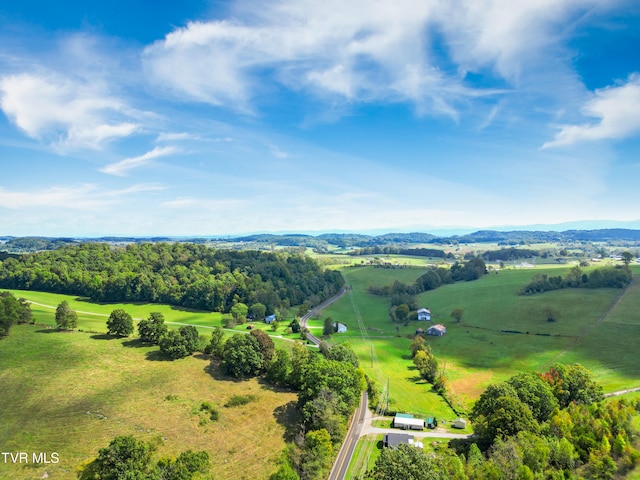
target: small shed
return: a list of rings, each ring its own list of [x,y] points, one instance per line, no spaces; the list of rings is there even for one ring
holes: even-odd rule
[[[438,422],[436,418],[434,417],[427,417],[425,420],[425,426],[430,429],[434,429],[438,426]]]
[[[272,324],[276,319],[276,315],[274,314],[268,316],[264,318],[265,323],[270,324]]]
[[[402,429],[407,430],[407,429],[414,430],[424,430],[424,420],[416,418],[404,416],[399,416],[397,413],[393,421],[393,427]]]
[[[406,434],[394,433],[384,434],[383,443],[383,447],[388,448],[397,449],[399,445],[404,444],[408,444],[413,443],[414,438],[412,435]]]
[[[417,310],[417,317],[418,321],[430,321],[431,319],[431,312],[429,309],[425,308],[420,308],[422,309]]]
[[[445,326],[441,324],[431,326],[427,331],[428,336],[429,335],[436,336],[442,336],[446,334],[446,328]]]
[[[347,331],[347,326],[344,324],[337,322],[333,324],[334,330],[335,332],[340,333],[346,333]]]
[[[453,423],[453,427],[455,428],[462,429],[466,428],[466,420],[459,418],[457,418]]]

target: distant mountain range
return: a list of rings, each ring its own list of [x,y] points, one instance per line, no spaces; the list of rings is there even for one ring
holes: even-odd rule
[[[444,235],[440,236],[429,233],[418,232],[404,233],[386,233],[378,235],[369,235],[357,233],[326,233],[318,235],[298,234],[260,234],[232,237],[109,237],[87,238],[15,237],[8,236],[0,237],[0,251],[13,252],[27,252],[56,249],[69,244],[88,242],[126,243],[159,242],[171,241],[176,242],[203,243],[215,241],[309,247],[323,250],[333,245],[344,248],[380,246],[384,245],[472,243],[497,243],[509,245],[555,242],[640,242],[640,229],[614,228],[586,230],[576,229],[561,231],[535,230],[481,230],[461,235]]]

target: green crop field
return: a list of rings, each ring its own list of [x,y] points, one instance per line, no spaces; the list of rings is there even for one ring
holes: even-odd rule
[[[174,456],[187,449],[206,450],[210,454],[214,478],[264,478],[276,469],[275,461],[285,446],[285,433],[296,397],[294,393],[276,390],[255,380],[236,382],[219,376],[205,356],[195,356],[176,361],[163,361],[155,354],[156,348],[140,346],[137,342],[124,339],[105,339],[100,335],[77,332],[60,332],[35,325],[13,326],[10,336],[0,342],[0,403],[0,443],[4,452],[58,453],[60,463],[45,465],[0,463],[0,479],[45,478],[45,472],[51,478],[76,479],[75,467],[92,458],[116,436],[130,434],[140,439],[160,442],[159,451],[160,456]],[[257,400],[243,407],[227,408],[222,407],[233,395],[255,395]],[[220,417],[218,422],[211,421],[199,411],[200,404],[206,401],[218,406]]]

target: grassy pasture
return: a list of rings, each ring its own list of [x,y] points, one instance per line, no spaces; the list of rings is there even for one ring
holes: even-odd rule
[[[351,292],[322,312],[321,318],[328,317],[346,323],[348,327],[348,333],[333,336],[333,341],[348,341],[356,352],[365,372],[373,377],[382,386],[389,384],[390,404],[392,409],[423,416],[434,415],[440,418],[453,419],[455,415],[441,397],[430,392],[431,388],[421,380],[411,361],[408,348],[410,341],[406,336],[396,337],[396,329],[388,317],[389,298],[369,295],[366,288],[370,285],[383,285],[397,280],[407,283],[411,283],[424,272],[425,268],[414,268],[392,269],[368,267],[347,268],[343,272],[347,284],[353,288]],[[404,336],[416,329],[402,326],[400,331]],[[365,338],[357,321],[358,314],[365,326]],[[315,320],[320,324],[322,320]]]
[[[142,303],[98,303],[77,296],[42,292],[19,290],[8,290],[18,298],[22,297],[34,303],[31,306],[34,319],[40,324],[55,326],[55,307],[64,300],[68,302],[71,308],[78,313],[78,329],[93,332],[106,332],[106,322],[109,315],[115,309],[122,308],[134,317],[134,324],[138,320],[148,317],[151,312],[159,312],[163,314],[169,328],[178,328],[182,325],[195,325],[200,334],[209,335],[214,327],[222,325],[222,313],[202,311],[160,304]],[[225,329],[230,336],[234,331],[242,333],[247,332],[247,327],[250,323],[257,329],[263,329],[267,333],[274,336],[274,342],[286,344],[290,344],[281,340],[300,340],[300,334],[285,334],[287,322],[283,322],[276,332],[271,332],[271,326],[261,322],[252,322],[242,325],[238,325],[231,329]]]
[[[111,312],[116,309],[121,308],[126,311],[136,320],[148,317],[151,312],[159,312],[163,314],[167,322],[207,327],[221,325],[222,314],[218,312],[209,312],[151,303],[103,303],[93,302],[86,298],[70,295],[20,290],[8,290],[18,298],[22,297],[32,302],[55,307],[62,301],[66,300],[72,309],[78,312],[80,328],[89,329],[95,326],[97,331],[105,331],[106,320]],[[54,318],[51,314],[52,309],[35,305],[31,305],[34,316],[38,322],[55,324]]]
[[[607,392],[640,385],[640,363],[632,345],[637,344],[640,322],[636,313],[640,304],[640,287],[636,281],[620,299],[622,291],[617,289],[566,289],[526,297],[517,295],[518,290],[530,281],[533,274],[565,275],[570,265],[505,270],[487,275],[478,281],[456,283],[419,295],[420,304],[431,309],[436,323],[443,323],[448,327],[447,336],[428,338],[441,366],[445,367],[452,391],[469,407],[488,384],[505,379],[522,370],[544,370],[551,362],[580,363],[591,369]],[[388,317],[389,299],[367,294],[368,285],[386,285],[397,279],[408,284],[424,272],[424,268],[392,269],[363,267],[343,269],[343,273],[353,292],[322,313],[322,318],[328,316],[349,326],[348,334],[334,335],[334,341],[349,341],[354,347],[365,370],[384,385],[389,380],[393,406],[400,410],[423,414],[440,413],[425,385],[420,385],[408,355],[410,341],[407,337],[419,326],[426,326],[425,322],[412,322],[407,326],[401,325],[398,332]],[[552,307],[559,313],[557,322],[548,322],[542,311],[548,306]],[[456,324],[448,315],[455,308],[464,308],[464,316],[461,324]],[[359,313],[369,339],[364,338],[356,320]],[[374,345],[375,361],[371,367],[371,341]],[[506,333],[501,330],[517,330],[523,334]]]
[[[214,478],[264,478],[276,469],[275,461],[284,447],[286,426],[291,419],[290,403],[296,400],[296,394],[275,390],[255,380],[237,382],[220,377],[207,358],[195,356],[173,362],[160,360],[152,347],[142,347],[135,340],[109,339],[87,333],[48,330],[36,325],[20,325],[13,328],[10,336],[0,342],[0,402],[0,443],[4,452],[57,452],[61,461],[57,464],[44,465],[0,463],[0,478],[42,478],[46,471],[50,478],[76,479],[75,467],[92,458],[117,435],[130,434],[145,440],[163,439],[158,451],[161,456],[175,456],[186,449],[205,450],[210,453]],[[219,406],[220,420],[214,423],[198,410],[203,401]],[[232,408],[223,407],[233,396],[254,395],[256,399],[249,405]]]

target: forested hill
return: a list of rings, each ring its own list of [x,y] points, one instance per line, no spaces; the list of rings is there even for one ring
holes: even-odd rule
[[[247,244],[252,248],[280,246],[291,247],[306,247],[313,248],[320,252],[327,251],[331,245],[346,248],[404,247],[411,244],[425,244],[444,245],[454,243],[464,244],[489,242],[504,245],[518,245],[554,242],[640,242],[640,230],[615,228],[610,229],[553,231],[536,231],[532,230],[512,231],[482,230],[465,235],[441,236],[418,232],[408,233],[389,233],[375,236],[351,233],[339,233],[322,234],[317,236],[302,234],[260,234],[225,238],[207,237],[190,238],[184,237],[103,237],[90,239],[82,238],[14,237],[0,237],[0,252],[22,253],[46,250],[53,250],[69,245],[75,245],[83,243],[109,243],[113,244],[175,242],[191,244],[206,244],[212,242]]]
[[[571,242],[640,241],[640,230],[626,229],[611,229],[552,231],[511,231],[481,230],[466,235],[444,236],[438,236],[427,233],[391,233],[375,236],[359,234],[324,234],[316,236],[306,235],[277,235],[269,234],[238,237],[230,240],[241,242],[247,242],[268,243],[285,246],[304,246],[318,248],[334,245],[345,248],[356,247],[360,248],[381,246],[411,244],[445,244],[453,242],[460,243],[476,243],[491,242],[516,245],[520,244],[558,242]]]
[[[114,247],[104,243],[85,243],[77,245],[66,246],[56,250],[22,255],[16,258],[9,258],[0,262],[0,288],[28,289],[85,296],[97,301],[115,302],[134,301],[163,303],[212,311],[228,312],[234,303],[241,302],[249,305],[260,303],[265,305],[268,313],[273,313],[279,306],[298,305],[306,301],[313,306],[340,290],[344,282],[339,272],[321,269],[312,258],[297,254],[218,250],[202,245],[183,243],[156,243],[132,244],[125,247]]]

